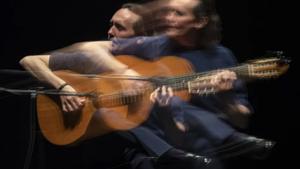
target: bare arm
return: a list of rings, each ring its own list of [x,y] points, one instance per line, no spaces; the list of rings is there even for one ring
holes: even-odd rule
[[[111,46],[111,41],[99,41],[95,42],[89,42],[77,43],[68,47],[54,51],[65,52],[70,52],[79,51],[83,53],[86,58],[93,66],[100,67],[103,71],[114,72],[122,72],[126,71],[128,67],[124,64],[115,59],[110,52]],[[27,56],[21,59],[20,64],[27,70],[40,80],[47,82],[56,88],[57,88],[65,82],[61,79],[53,74],[49,67],[49,62],[50,54],[43,55],[37,55]]]
[[[96,42],[90,42],[78,43],[66,48],[56,51],[62,52],[66,52],[79,51],[84,53],[83,57],[87,57],[90,63],[93,63],[93,66],[101,67],[102,71],[107,71],[128,74],[133,74],[136,72],[131,72],[126,65],[120,62],[114,58],[110,52],[111,46],[111,41],[98,41]],[[27,56],[21,59],[20,64],[33,75],[40,80],[48,83],[57,89],[66,82],[64,80],[55,75],[49,67],[49,61],[51,56],[48,54],[43,55],[37,55]],[[75,111],[80,108],[83,104],[83,100],[78,97],[74,96],[61,96],[63,107],[64,111]],[[69,92],[76,92],[75,89],[68,85],[63,88],[62,91]]]

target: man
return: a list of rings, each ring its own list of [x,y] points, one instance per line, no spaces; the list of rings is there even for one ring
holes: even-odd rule
[[[141,38],[135,38],[128,40],[116,40],[113,42],[117,47],[113,51],[114,54],[130,54],[149,59],[158,59],[163,56],[170,55],[177,55],[190,61],[193,65],[196,72],[200,72],[229,67],[235,65],[235,60],[232,54],[229,50],[218,44],[220,37],[219,18],[215,10],[214,1],[210,0],[168,0],[159,2],[162,8],[161,17],[163,22],[154,24],[161,28],[157,29],[167,35],[167,37],[162,36],[150,38],[145,37]],[[274,145],[274,142],[253,137],[237,132],[232,127],[222,120],[216,118],[216,114],[225,113],[228,111],[247,114],[252,110],[243,91],[241,81],[237,81],[234,92],[227,92],[212,96],[201,98],[198,96],[193,96],[190,103],[183,102],[179,99],[171,99],[170,103],[170,107],[163,107],[157,114],[158,118],[156,123],[160,123],[162,128],[164,128],[167,140],[178,147],[193,152],[206,152],[209,154],[216,154],[224,158],[242,154],[246,154],[257,157],[257,153],[267,154]],[[163,86],[160,93],[156,91],[151,99],[158,102],[162,100],[170,100],[166,97],[172,96],[172,89]],[[177,118],[177,127],[172,126],[172,117]],[[178,126],[182,131],[189,130],[188,132],[177,131]],[[220,147],[215,149],[214,147]]]
[[[77,72],[84,73],[114,72],[119,74],[130,75],[139,75],[134,70],[128,69],[126,65],[116,60],[107,53],[106,47],[108,47],[110,42],[97,41],[93,42],[85,42],[77,43],[69,47],[54,51],[49,55],[44,55],[28,56],[20,61],[21,64],[40,80],[45,81],[60,91],[67,92],[76,92],[72,86],[64,82],[64,80],[55,75],[51,70],[62,69],[69,69]],[[138,127],[126,132],[118,133],[138,146],[126,148],[126,157],[130,162],[133,167],[148,168],[152,168],[148,164],[144,165],[143,159],[147,159],[149,155],[155,157],[159,157],[157,161],[167,166],[170,164],[178,163],[182,163],[186,166],[202,166],[208,165],[211,159],[177,150],[155,135],[149,130],[143,127]],[[143,30],[141,18],[134,11],[140,10],[140,6],[133,4],[126,4],[114,14],[111,20],[112,25],[108,32],[109,37],[126,38],[141,34]],[[81,97],[67,96],[61,96],[62,108],[64,112],[71,113],[84,107],[86,99]],[[97,112],[95,112],[95,118],[97,118]]]

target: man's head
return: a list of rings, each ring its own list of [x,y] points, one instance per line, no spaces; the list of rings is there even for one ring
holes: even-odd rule
[[[167,35],[179,41],[186,41],[187,43],[196,44],[196,46],[206,46],[214,43],[219,41],[220,37],[220,29],[219,18],[217,14],[215,9],[214,0],[162,0],[160,5],[159,23],[159,27],[158,31]]]
[[[172,37],[175,36],[182,36],[186,34],[199,23],[194,14],[193,11],[195,7],[199,2],[198,0],[169,0],[164,4],[162,4],[162,8],[160,14],[161,14],[160,18],[162,19],[162,31],[166,34]],[[204,26],[205,23],[201,25]]]
[[[138,15],[140,9],[141,11],[141,5],[135,4],[124,4],[121,9],[120,9],[115,13],[111,19],[111,26],[108,32],[109,39],[110,38],[114,37],[125,38],[141,35],[143,34],[143,25],[141,16]]]

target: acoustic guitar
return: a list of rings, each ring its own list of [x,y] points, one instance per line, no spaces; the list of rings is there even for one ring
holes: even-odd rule
[[[131,56],[118,56],[117,59],[139,73],[142,77],[138,77],[134,80],[143,80],[144,88],[128,89],[123,85],[129,80],[125,78],[115,78],[117,75],[110,73],[95,75],[82,75],[67,71],[54,71],[56,75],[63,79],[75,89],[79,93],[75,93],[86,98],[85,106],[79,111],[75,112],[62,112],[59,95],[55,94],[41,94],[37,96],[37,113],[38,121],[41,131],[47,140],[56,145],[67,145],[72,144],[97,136],[103,135],[107,133],[119,130],[128,130],[137,126],[144,122],[148,118],[152,105],[149,98],[151,93],[159,86],[164,85],[172,87],[176,95],[187,101],[192,94],[209,94],[217,92],[214,87],[209,85],[209,81],[213,74],[220,70],[198,73],[194,73],[192,65],[186,60],[182,58],[171,56],[166,56],[154,61],[148,61]],[[279,76],[288,70],[289,65],[284,60],[277,58],[268,58],[252,61],[235,67],[225,68],[235,72],[239,77],[248,78],[270,78]],[[60,93],[73,95],[74,93]]]

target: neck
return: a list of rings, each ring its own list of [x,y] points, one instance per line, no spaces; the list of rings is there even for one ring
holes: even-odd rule
[[[182,36],[178,36],[173,38],[176,42],[178,44],[183,47],[187,49],[193,49],[197,48],[197,41],[195,37],[196,37],[198,36],[194,33],[188,33],[190,34],[186,34]]]

